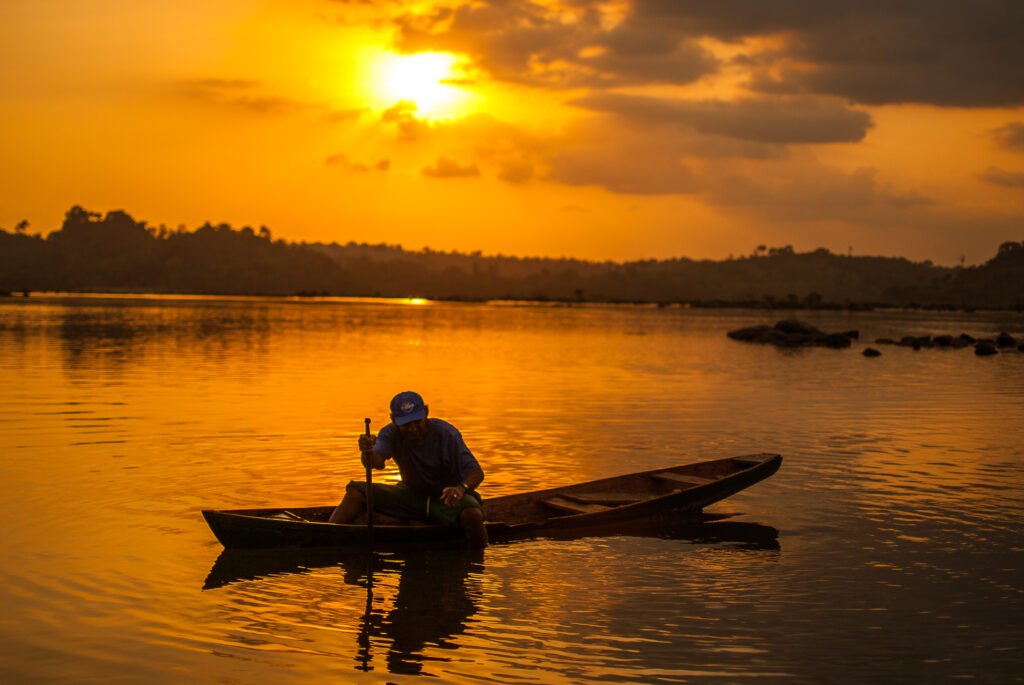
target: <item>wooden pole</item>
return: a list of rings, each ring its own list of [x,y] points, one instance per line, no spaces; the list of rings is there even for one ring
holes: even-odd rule
[[[365,463],[366,495],[366,503],[367,523],[368,539],[372,547],[373,535],[373,492],[372,481],[373,451],[363,452],[363,458]],[[365,418],[365,435],[370,437],[371,433],[370,428],[371,418]]]
[[[365,461],[367,534],[368,549],[366,558],[367,566],[367,591],[362,630],[358,638],[358,643],[360,647],[361,669],[365,672],[372,670],[370,663],[372,659],[371,638],[373,591],[373,551],[374,547],[373,538],[373,496],[372,481],[373,453],[372,450],[361,453]],[[370,426],[371,419],[365,417],[365,436],[371,436]]]

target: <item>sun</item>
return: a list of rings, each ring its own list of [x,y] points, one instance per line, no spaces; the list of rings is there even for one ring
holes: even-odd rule
[[[449,53],[427,52],[408,55],[387,54],[380,57],[373,70],[372,85],[376,98],[385,106],[390,106],[400,101],[410,102],[415,105],[420,116],[438,118],[454,116],[463,108],[470,97],[465,89],[454,84],[459,58]]]

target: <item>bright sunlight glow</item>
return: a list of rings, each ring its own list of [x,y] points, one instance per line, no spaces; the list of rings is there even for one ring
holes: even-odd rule
[[[452,54],[431,52],[408,55],[390,54],[382,57],[374,70],[374,89],[379,99],[388,107],[402,100],[416,105],[418,115],[434,118],[454,115],[459,107],[468,97],[464,90],[447,82],[455,77],[453,70],[459,59]]]

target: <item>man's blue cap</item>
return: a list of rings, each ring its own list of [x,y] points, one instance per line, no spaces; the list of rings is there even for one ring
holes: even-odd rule
[[[393,421],[396,425],[402,425],[425,418],[426,416],[426,408],[423,399],[418,393],[411,391],[403,391],[396,395],[392,400],[390,405],[391,417]]]

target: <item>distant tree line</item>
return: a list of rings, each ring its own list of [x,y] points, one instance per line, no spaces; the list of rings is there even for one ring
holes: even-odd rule
[[[26,221],[9,231],[0,229],[0,291],[103,291],[213,294],[385,296],[464,300],[523,299],[538,301],[684,303],[696,306],[825,307],[848,306],[896,306],[1024,308],[1024,243],[1006,242],[986,264],[970,267],[944,267],[900,258],[839,256],[823,248],[800,254],[791,247],[758,246],[751,255],[718,261],[681,258],[620,263],[443,252],[426,249],[413,252],[394,245],[299,243],[274,240],[269,229],[205,224],[193,232],[148,226],[120,210],[103,215],[75,206],[68,211],[60,229],[45,236],[28,234]]]
[[[225,224],[206,224],[193,232],[150,227],[122,211],[112,211],[103,216],[76,206],[68,210],[61,228],[44,238],[17,231],[13,234],[0,230],[0,288],[12,290],[120,291],[213,294],[293,294],[304,289],[339,292],[351,287],[342,270],[325,254],[274,239],[265,227],[255,231],[250,226],[237,230]]]

